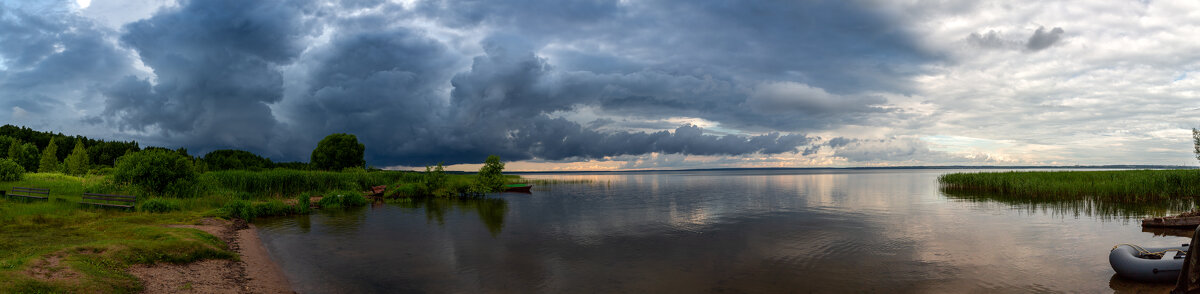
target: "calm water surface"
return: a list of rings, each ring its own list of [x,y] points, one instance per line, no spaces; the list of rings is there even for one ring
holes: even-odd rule
[[[1177,246],[1191,239],[1142,231],[1133,213],[1083,203],[1023,204],[940,193],[935,177],[960,170],[758,170],[557,175],[529,175],[525,178],[586,179],[594,182],[536,187],[531,194],[506,193],[479,200],[420,200],[259,222],[260,234],[274,259],[279,262],[295,288],[302,293],[390,293],[401,292],[516,293],[895,292],[1110,292],[1114,290],[1145,290],[1146,286],[1115,279],[1106,259],[1109,251],[1117,243],[1134,243],[1149,246]]]

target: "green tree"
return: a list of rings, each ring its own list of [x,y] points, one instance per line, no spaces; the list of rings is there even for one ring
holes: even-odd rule
[[[36,146],[32,143],[23,143],[18,140],[12,143],[8,151],[8,158],[20,165],[27,171],[37,170],[39,162],[39,155]]]
[[[365,146],[357,141],[356,136],[350,134],[336,133],[328,136],[321,140],[313,151],[310,160],[313,167],[317,169],[339,171],[349,167],[356,167],[360,168],[365,167],[364,152]]]
[[[486,159],[484,164],[479,171],[477,178],[479,185],[483,188],[484,192],[497,192],[502,191],[505,181],[502,171],[505,165],[497,155],[489,155]]]
[[[227,170],[260,170],[272,167],[272,162],[268,159],[247,151],[237,150],[215,150],[203,156],[202,162],[206,165],[208,170],[214,171]]]
[[[184,196],[190,196],[192,187],[197,176],[193,168],[191,159],[177,152],[165,149],[151,149],[131,153],[121,157],[117,161],[115,170],[113,174],[114,180],[119,183],[132,184],[157,195]]]
[[[1200,130],[1193,128],[1192,130],[1194,146],[1194,154],[1196,154],[1197,161],[1198,160],[1200,160]]]
[[[446,176],[444,172],[444,168],[442,163],[439,163],[435,166],[426,166],[426,171],[423,179],[426,189],[431,192],[434,192],[442,188],[445,184],[446,180]]]
[[[46,147],[41,154],[39,163],[38,172],[44,173],[59,172],[59,163],[57,157],[57,147],[56,140],[51,139]]]
[[[8,158],[8,154],[7,152],[13,144],[18,142],[17,140],[11,137],[7,136],[0,135],[0,158]]]
[[[67,156],[64,163],[67,173],[73,175],[82,175],[88,172],[89,164],[89,157],[86,149],[83,144],[83,140],[76,140],[75,146],[70,155]]]

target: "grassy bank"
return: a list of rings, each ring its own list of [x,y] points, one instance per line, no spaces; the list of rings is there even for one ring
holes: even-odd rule
[[[957,173],[940,176],[938,180],[943,191],[959,194],[966,193],[983,193],[1042,200],[1076,200],[1085,199],[1109,202],[1128,203],[1169,200],[1192,199],[1200,196],[1200,170],[1121,170],[1119,171],[1054,171]]]
[[[179,224],[195,224],[207,217],[252,219],[265,216],[307,213],[308,196],[326,196],[317,204],[328,209],[367,204],[359,193],[372,185],[419,186],[432,191],[442,191],[446,188],[429,189],[424,183],[424,173],[391,171],[358,171],[336,172],[289,170],[278,169],[258,171],[213,171],[199,174],[195,181],[193,197],[159,197],[138,187],[115,184],[109,175],[72,176],[54,173],[27,173],[20,181],[0,182],[0,190],[11,191],[11,187],[34,187],[51,189],[50,201],[0,197],[0,293],[124,293],[141,291],[141,282],[126,272],[131,265],[162,262],[185,263],[203,259],[236,259],[236,254],[226,249],[226,244],[214,236],[196,229],[167,227]],[[81,194],[87,192],[138,195],[137,208],[132,211],[80,206]],[[475,174],[444,175],[445,186],[453,188],[473,182]],[[294,206],[284,203],[301,203]]]

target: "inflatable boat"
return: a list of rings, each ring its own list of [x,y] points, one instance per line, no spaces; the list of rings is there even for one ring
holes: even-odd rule
[[[1127,244],[1121,244],[1114,247],[1110,252],[1109,260],[1111,266],[1118,275],[1131,280],[1143,282],[1172,282],[1176,281],[1186,259],[1187,244],[1177,247],[1167,247],[1145,248],[1137,245]]]

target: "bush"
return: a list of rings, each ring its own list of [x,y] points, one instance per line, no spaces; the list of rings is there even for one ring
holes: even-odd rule
[[[253,205],[253,211],[254,217],[281,216],[291,215],[295,213],[295,208],[291,207],[279,200],[272,200],[267,202],[257,203]]]
[[[306,214],[310,213],[311,209],[311,202],[310,195],[306,194],[302,194],[297,196],[297,203],[295,207],[296,213],[301,214]]]
[[[26,170],[19,164],[8,158],[0,159],[0,181],[18,181],[22,179]]]
[[[253,208],[249,201],[241,200],[234,200],[226,203],[220,210],[220,214],[228,219],[239,218],[249,221],[253,219],[254,215]]]
[[[318,202],[318,206],[325,208],[345,208],[363,206],[369,204],[369,201],[358,192],[350,191],[335,191],[330,193],[329,193]]]
[[[181,197],[193,196],[188,192],[196,178],[196,174],[189,159],[178,153],[167,150],[151,149],[128,154],[119,158],[113,175],[116,182],[135,185],[151,193],[158,195],[167,195]]]
[[[174,201],[166,199],[160,198],[152,198],[142,202],[139,206],[140,211],[155,213],[163,213],[181,210],[180,205]]]

